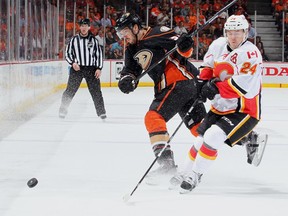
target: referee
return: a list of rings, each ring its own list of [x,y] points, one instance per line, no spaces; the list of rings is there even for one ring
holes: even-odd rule
[[[67,62],[71,65],[67,86],[67,87],[62,96],[61,105],[59,111],[59,118],[65,118],[68,112],[68,108],[81,83],[83,78],[85,78],[88,88],[93,100],[97,115],[102,119],[106,119],[106,114],[103,97],[102,95],[100,82],[101,70],[103,66],[103,60],[102,51],[98,41],[93,34],[89,31],[90,27],[90,20],[86,18],[79,21],[80,29],[80,33],[72,37],[68,45],[67,45],[65,57]]]

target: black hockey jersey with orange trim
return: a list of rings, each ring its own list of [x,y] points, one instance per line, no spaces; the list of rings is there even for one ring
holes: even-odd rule
[[[178,36],[174,31],[164,26],[161,27],[149,28],[141,41],[140,39],[137,44],[129,45],[128,46],[125,52],[125,66],[124,70],[132,72],[137,78],[141,74],[143,70],[147,70],[150,66],[162,59],[167,51],[169,51],[175,47]],[[175,51],[175,52],[168,56],[169,57],[160,63],[152,70],[148,73],[154,82],[155,86],[155,93],[159,92],[167,86],[173,83],[178,81],[192,79],[197,76],[199,72],[192,63]]]

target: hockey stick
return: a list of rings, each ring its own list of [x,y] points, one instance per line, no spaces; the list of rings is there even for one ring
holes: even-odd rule
[[[185,118],[190,115],[191,112],[194,108],[200,101],[199,99],[196,99],[188,111],[182,119],[182,120],[173,133],[170,137],[165,146],[164,147],[155,158],[147,170],[139,181],[136,186],[132,191],[130,194],[126,194],[123,198],[124,203],[125,202],[128,202],[131,197],[147,175],[158,159],[161,155],[162,153],[167,147],[173,138],[180,128],[184,122]]]
[[[190,31],[188,32],[188,36],[193,37],[199,32],[201,31],[211,23],[222,13],[233,5],[238,0],[234,0],[220,10],[212,17],[197,29],[192,32]],[[162,59],[161,59],[157,62],[156,62],[145,71],[144,69],[141,74],[134,80],[134,83],[137,83],[142,77],[148,73],[164,60],[177,49],[177,44],[176,46],[165,54]]]

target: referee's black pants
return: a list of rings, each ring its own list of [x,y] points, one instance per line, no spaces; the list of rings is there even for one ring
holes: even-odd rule
[[[71,66],[68,80],[67,87],[62,96],[61,106],[60,108],[67,110],[72,100],[79,88],[83,78],[85,78],[88,88],[93,100],[97,115],[99,116],[102,114],[106,114],[103,97],[102,95],[100,83],[100,79],[96,79],[95,76],[96,67],[85,67],[81,66],[79,71],[75,71]]]

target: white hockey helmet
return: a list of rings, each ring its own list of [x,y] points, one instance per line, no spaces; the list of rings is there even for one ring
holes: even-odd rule
[[[239,30],[243,29],[244,30],[248,30],[249,26],[248,22],[245,17],[244,15],[231,15],[227,20],[224,26],[224,29],[227,30]]]
[[[225,24],[224,25],[224,33],[223,31],[224,37],[227,37],[226,31],[229,30],[244,30],[245,35],[243,39],[243,42],[247,40],[248,36],[248,32],[249,24],[247,20],[244,15],[231,15],[227,20]]]

